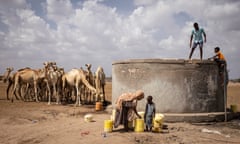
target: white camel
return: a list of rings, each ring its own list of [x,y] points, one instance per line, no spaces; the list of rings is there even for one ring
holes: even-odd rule
[[[103,102],[105,101],[105,92],[104,88],[105,84],[105,74],[103,68],[100,66],[99,66],[96,71],[95,74],[95,82],[97,93],[99,95],[95,95],[98,97],[96,97],[96,101],[100,101],[99,100]]]
[[[51,102],[51,97],[52,93],[53,95],[56,99],[56,104],[60,104],[60,100],[59,89],[61,88],[57,87],[59,81],[61,77],[61,73],[59,72],[55,62],[46,62],[44,63],[46,75],[45,76],[48,92],[48,103],[50,106]],[[52,87],[54,89],[51,89],[51,85]],[[52,90],[54,91],[51,91]]]
[[[79,105],[79,106],[81,105],[80,88],[82,84],[83,84],[93,92],[96,93],[96,89],[92,86],[89,83],[86,79],[86,77],[83,71],[84,70],[78,69],[73,69],[67,73],[64,74],[62,78],[62,82],[63,84],[62,88],[65,89],[66,87],[66,85],[73,87],[74,87],[77,93],[76,94],[76,101],[75,106]]]

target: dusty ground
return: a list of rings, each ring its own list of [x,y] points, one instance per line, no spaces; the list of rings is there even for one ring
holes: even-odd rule
[[[108,144],[120,144],[124,143],[131,144],[211,144],[215,143],[219,144],[234,143],[240,143],[240,120],[236,119],[229,122],[207,123],[196,124],[186,123],[164,123],[169,127],[160,133],[155,133],[145,132],[141,133],[131,132],[125,132],[121,131],[122,127],[116,129],[111,133],[107,133],[105,138],[103,135],[104,120],[110,118],[110,114],[105,111],[97,112],[95,111],[95,107],[90,105],[86,106],[76,107],[72,105],[49,105],[45,102],[35,103],[37,102],[28,102],[16,101],[12,103],[6,100],[5,91],[6,85],[0,82],[0,144],[38,144],[36,143],[44,144],[67,144],[65,143],[73,144],[77,143],[88,144],[99,144],[103,143]],[[240,84],[230,84],[228,90],[228,105],[233,104],[237,104],[240,108]],[[85,122],[83,116],[88,113],[92,113],[94,116],[94,122]],[[111,99],[111,83],[107,83],[107,100]]]

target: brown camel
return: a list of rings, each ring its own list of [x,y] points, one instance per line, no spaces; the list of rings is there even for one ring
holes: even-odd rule
[[[88,88],[94,93],[96,93],[96,89],[92,86],[89,83],[86,78],[86,75],[85,75],[83,70],[79,69],[73,69],[67,73],[64,74],[62,78],[63,86],[62,88],[65,89],[66,85],[73,87],[74,87],[77,93],[76,96],[76,101],[75,106],[79,105],[79,106],[81,105],[80,88],[83,83],[87,88]]]
[[[95,83],[94,76],[91,70],[91,66],[93,65],[90,64],[85,64],[85,65],[87,69],[88,70],[83,70],[85,75],[86,75],[86,78],[90,85],[92,85],[95,89]],[[89,102],[87,103],[95,102],[94,97],[94,93],[92,93],[92,91],[83,85],[83,91],[85,95],[85,101]]]
[[[8,82],[11,77],[10,73],[15,69],[11,68],[13,67],[9,68],[10,67],[6,68],[6,70],[4,74],[3,75],[3,81],[4,83]]]
[[[9,100],[9,91],[12,86],[13,86],[14,80],[16,73],[15,71],[15,73],[11,74],[10,74],[12,70],[13,72],[13,68],[8,68],[5,70],[7,70],[4,75],[4,81],[7,81],[8,83],[7,89],[6,90],[7,100]],[[26,69],[31,69],[28,67],[20,69],[16,72],[18,72],[19,72]],[[20,85],[21,88],[19,88],[18,93],[21,97],[20,89],[22,89],[22,86],[23,85]],[[18,96],[17,95],[15,90],[14,94],[17,100],[19,100]]]
[[[6,83],[7,81],[8,84],[6,92],[7,96],[7,100],[9,100],[9,96],[8,93],[11,86],[13,82],[13,73],[11,76],[11,72],[15,69],[11,68],[6,68],[6,70],[3,76],[3,82]]]
[[[27,68],[25,69],[23,69],[16,72],[13,77],[13,87],[14,85],[13,90],[11,95],[12,97],[12,103],[13,101],[13,94],[17,91],[15,90],[19,90],[19,88],[24,82],[24,84],[28,84],[32,85],[33,83],[34,88],[35,98],[38,103],[37,88],[37,84],[38,80],[44,78],[45,74],[45,71],[40,69],[41,70],[35,70]],[[21,98],[23,99],[22,96]]]

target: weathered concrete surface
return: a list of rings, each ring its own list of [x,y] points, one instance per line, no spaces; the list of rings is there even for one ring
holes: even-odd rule
[[[145,96],[152,95],[155,103],[157,112],[166,113],[199,113],[220,112],[224,112],[224,97],[222,89],[219,84],[218,68],[215,62],[211,61],[205,60],[201,62],[196,60],[190,63],[182,59],[133,59],[131,60],[119,61],[112,63],[112,101],[113,105],[119,95],[125,92],[133,92],[139,89],[144,90]],[[138,111],[144,111],[145,108],[146,98],[138,103]]]

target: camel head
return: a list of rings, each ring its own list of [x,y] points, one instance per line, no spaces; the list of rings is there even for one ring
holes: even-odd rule
[[[56,65],[56,62],[44,62],[43,65],[45,66],[49,66]]]
[[[52,65],[53,70],[55,71],[59,70],[58,69],[57,65]]]
[[[65,68],[58,68],[58,70],[62,76],[65,72],[64,69]]]
[[[8,67],[7,69],[6,67],[6,71],[3,76],[3,82],[6,83],[9,78],[10,74],[14,69],[12,67]]]
[[[45,78],[45,68],[41,68],[43,69],[39,69],[35,70],[38,72],[38,77],[42,79],[43,78]]]
[[[52,65],[57,65],[56,62],[49,62],[51,66]]]
[[[95,93],[94,96],[95,94],[96,101],[104,102],[105,99],[103,94],[101,93]]]
[[[44,62],[43,64],[45,68],[47,68],[49,64],[49,62]]]
[[[56,62],[44,62],[43,64],[46,70],[56,70],[57,68]]]
[[[7,68],[6,69],[6,70],[11,72],[12,71],[15,69],[13,67],[9,67]]]
[[[86,66],[88,71],[90,71],[92,65],[90,64],[85,64],[85,66]]]
[[[48,65],[48,62],[44,62],[43,65],[46,66]]]

